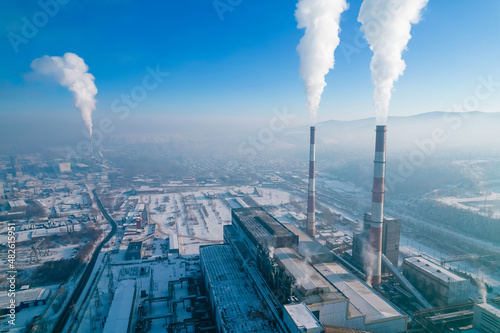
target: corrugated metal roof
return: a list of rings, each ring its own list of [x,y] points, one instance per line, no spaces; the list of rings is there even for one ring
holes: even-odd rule
[[[343,294],[349,299],[350,304],[356,308],[365,318],[366,323],[392,318],[405,316],[365,284],[342,266],[336,263],[323,263],[313,266]]]
[[[299,259],[299,255],[292,249],[288,248],[279,248],[274,251],[274,258],[278,260],[292,276],[296,279],[296,283],[304,294],[307,295],[317,293],[326,293],[332,290],[329,282],[324,278],[310,265],[306,262]]]
[[[427,272],[437,278],[447,283],[450,282],[456,282],[465,281],[465,279],[446,269],[422,257],[409,257],[404,259],[404,261]]]
[[[134,299],[135,281],[133,280],[122,280],[118,284],[104,328],[102,333],[125,333],[127,332],[129,320]]]
[[[277,332],[276,324],[265,304],[258,294],[250,279],[247,274],[237,262],[230,245],[211,245],[209,246],[200,247],[200,261],[206,271],[206,279],[210,286],[210,292],[214,301],[216,309],[220,315],[226,332],[255,332],[272,333]]]
[[[298,327],[303,327],[309,330],[315,330],[320,329],[323,327],[314,316],[308,308],[303,302],[298,304],[288,304],[284,305],[285,310],[286,310],[294,322]]]

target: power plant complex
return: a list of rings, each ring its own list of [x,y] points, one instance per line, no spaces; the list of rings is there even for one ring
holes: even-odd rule
[[[303,224],[279,221],[262,207],[245,205],[232,209],[232,224],[224,226],[224,245],[208,245],[200,247],[200,258],[205,285],[220,332],[341,332],[345,329],[376,333],[407,332],[410,321],[408,314],[386,297],[400,302],[402,296],[416,312],[421,311],[423,317],[435,307],[468,304],[469,281],[422,256],[406,257],[401,269],[399,265],[401,220],[384,216],[385,171],[387,126],[379,124],[376,128],[373,182],[371,210],[365,214],[363,226],[353,234],[352,251],[333,251],[316,241],[315,176],[316,127],[310,127],[310,147],[307,195],[307,216]],[[489,319],[479,319],[485,310],[495,315],[499,314],[495,307],[476,307],[475,320],[482,325],[487,325]],[[470,307],[466,316],[473,315]]]
[[[411,48],[429,44],[448,47],[461,56],[464,40],[455,45],[438,41],[459,32],[454,25],[464,23],[449,17],[445,34],[433,36],[436,25],[411,31],[423,17],[429,0],[297,0],[295,4],[284,1],[265,8],[249,1],[234,11],[242,1],[211,1],[213,12],[206,14],[208,6],[167,6],[171,20],[164,20],[165,11],[128,5],[118,18],[146,18],[134,25],[113,23],[103,37],[120,37],[138,50],[121,47],[107,58],[119,60],[118,66],[107,66],[92,47],[83,45],[99,75],[95,78],[84,59],[72,52],[29,59],[32,51],[17,59],[4,88],[15,98],[28,95],[30,102],[6,102],[6,139],[0,159],[0,215],[3,282],[0,291],[0,332],[118,333],[500,333],[500,193],[498,145],[491,145],[497,134],[494,92],[499,83],[481,75],[473,93],[442,111],[450,92],[472,86],[462,79],[439,95],[412,103],[398,100],[399,115],[389,118],[395,86],[407,68],[403,55]],[[62,111],[65,104],[45,98],[40,106],[35,103],[45,85],[32,85],[33,78],[52,80],[71,92],[85,127],[79,140],[72,120],[60,135],[45,135],[60,122],[47,121],[44,110]],[[14,25],[15,14],[6,32],[15,52],[32,37],[27,36],[61,8],[55,1],[38,2],[42,10]],[[259,108],[287,97],[297,112],[297,88],[289,69],[299,63],[298,74],[303,83],[305,104],[311,122],[295,128],[304,117],[275,109],[267,125],[257,130],[264,114]],[[441,83],[454,72],[438,64],[439,71],[413,74],[413,97],[427,94],[429,89],[417,89],[431,80]],[[106,83],[100,90],[115,116],[93,119],[98,91],[95,83]],[[374,122],[364,117],[366,82],[372,82]],[[329,93],[329,75],[337,65],[342,75],[333,83],[338,90],[322,105],[322,93]],[[482,14],[489,11],[475,4],[460,7],[455,13]],[[432,4],[429,20],[447,16],[446,5]],[[304,32],[293,56],[288,53],[297,28]],[[38,107],[43,111],[31,121],[36,125],[31,134],[25,116]],[[70,15],[45,32],[61,31],[71,23]],[[413,58],[426,61],[434,56],[424,48]],[[473,21],[467,28],[478,26],[471,36],[481,35],[485,27]],[[19,78],[19,68],[31,67],[24,83]],[[70,6],[64,15],[81,14],[80,6]],[[125,86],[140,76],[141,66],[145,66],[141,84]],[[346,114],[317,113],[342,107]],[[110,6],[85,9],[105,14]],[[387,120],[401,139],[392,140]],[[434,112],[410,115],[420,108],[431,108]],[[441,61],[453,61],[441,46]],[[18,120],[10,111],[25,108]],[[345,58],[336,62],[339,45]],[[142,111],[128,119],[131,108]],[[70,31],[64,36],[72,40],[77,34]],[[368,74],[367,52],[372,53]],[[412,35],[421,38],[409,45]],[[230,22],[223,28],[225,14]],[[119,99],[111,95],[122,90]]]

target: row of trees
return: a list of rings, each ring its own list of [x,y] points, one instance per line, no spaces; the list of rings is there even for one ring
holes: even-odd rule
[[[420,200],[407,207],[414,212],[415,216],[418,216],[434,224],[445,226],[451,229],[459,231],[467,235],[480,239],[495,242],[500,244],[500,240],[498,236],[500,233],[500,220],[481,215],[475,212],[463,210],[430,200]]]

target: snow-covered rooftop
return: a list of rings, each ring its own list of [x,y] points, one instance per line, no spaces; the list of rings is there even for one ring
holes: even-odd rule
[[[16,306],[19,306],[20,303],[24,303],[31,302],[37,300],[42,300],[47,299],[50,292],[49,290],[42,288],[35,288],[33,289],[22,290],[15,292],[15,298]],[[10,303],[11,298],[8,295],[7,291],[5,291],[0,293],[0,309],[6,309]]]
[[[134,299],[135,281],[133,280],[123,280],[118,284],[108,316],[102,333],[108,333],[127,332],[128,328],[129,320]]]
[[[465,279],[450,271],[420,256],[410,257],[404,259],[404,261],[427,272],[437,278],[445,282],[445,283],[452,282],[458,282],[465,281]]]
[[[485,310],[493,315],[498,318],[500,318],[500,307],[497,306],[497,305],[490,303],[479,303],[481,304],[476,304],[476,306],[481,308]]]
[[[295,323],[297,327],[303,327],[307,329],[307,331],[320,331],[323,327],[314,316],[309,309],[303,302],[298,304],[288,304],[284,305],[285,309]]]
[[[270,311],[264,306],[265,302],[260,298],[252,282],[246,273],[237,262],[230,245],[209,245],[211,246],[200,247],[200,259],[206,275],[205,277],[210,287],[210,296],[214,301],[215,310],[220,316],[226,332],[252,332],[273,333],[278,331],[274,319],[270,317]]]
[[[306,295],[321,293],[326,293],[330,292],[330,283],[323,277],[310,265],[306,262],[300,259],[298,254],[293,249],[287,248],[279,248],[274,250],[274,258],[278,260],[285,268],[296,280],[297,285],[303,294]]]
[[[351,273],[337,263],[322,263],[314,266],[318,271],[344,295],[349,299],[350,305],[356,308],[361,314],[365,316],[365,323],[406,316],[399,311]]]

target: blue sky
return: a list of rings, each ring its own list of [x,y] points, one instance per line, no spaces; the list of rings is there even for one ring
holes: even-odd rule
[[[0,21],[2,37],[0,41],[0,113],[30,113],[75,112],[70,92],[52,82],[32,80],[26,77],[32,60],[44,55],[61,56],[66,52],[74,52],[85,60],[98,88],[96,113],[110,113],[112,102],[141,83],[149,67],[159,67],[170,75],[140,103],[134,112],[172,115],[187,114],[213,116],[228,115],[245,117],[270,115],[272,108],[286,108],[298,115],[306,117],[305,96],[298,70],[299,58],[295,48],[304,32],[297,29],[294,16],[295,2],[271,0],[219,0],[232,8],[219,17],[213,0],[195,0],[129,1],[65,0],[66,4],[60,4],[58,12],[15,52],[8,38],[9,31],[22,36],[23,16],[33,23],[33,16],[43,10],[38,1],[4,1]],[[412,38],[403,56],[407,64],[405,74],[395,85],[390,114],[400,116],[447,109],[472,94],[479,83],[478,76],[491,77],[500,82],[500,2],[496,0],[430,0],[421,22],[412,28]],[[336,68],[327,75],[327,83],[318,114],[318,120],[340,119],[345,120],[373,117],[372,94],[369,65],[372,54],[362,38],[357,17],[361,1],[349,1],[350,9],[343,14],[341,24],[341,43],[335,54]],[[492,96],[480,104],[479,111],[500,112],[500,88]],[[354,47],[357,52],[346,55]]]

